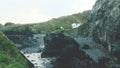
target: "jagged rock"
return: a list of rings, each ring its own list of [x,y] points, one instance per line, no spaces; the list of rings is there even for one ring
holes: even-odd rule
[[[98,64],[98,67],[97,68],[106,68],[106,66],[109,63],[110,64],[109,62],[111,62],[111,61],[114,62],[114,60],[111,58],[112,56],[110,55],[110,53],[108,52],[109,51],[104,48],[104,46],[101,45],[101,44],[98,44],[98,43],[94,42],[94,40],[91,38],[86,37],[86,38],[79,37],[75,38],[76,42],[79,43],[80,47],[79,49],[85,52],[95,63]],[[102,61],[104,61],[102,62]],[[103,63],[104,62],[104,63]]]
[[[105,50],[102,48],[106,48],[106,49],[110,54],[111,56],[108,56],[112,58],[111,59],[111,60],[107,62],[110,64],[103,63],[106,64],[107,67],[105,68],[109,68],[111,65],[111,68],[116,68],[116,62],[115,62],[116,60],[119,64],[120,62],[120,57],[119,59],[120,55],[119,57],[120,51],[120,45],[119,47],[120,43],[119,44],[120,40],[120,18],[119,20],[120,16],[120,0],[97,0],[95,5],[94,5],[92,10],[91,11],[90,15],[89,15],[87,23],[84,24],[79,27],[78,34],[79,34],[81,38],[82,37],[86,38],[89,37],[93,38],[93,40],[97,43],[102,45],[103,46],[105,47],[97,49],[101,52],[98,53],[105,54],[106,52],[104,53],[100,51]],[[99,62],[102,63],[107,60],[107,58],[106,60],[104,56],[104,60],[101,56],[101,60],[100,58]],[[86,48],[85,49],[90,50],[91,49]],[[110,63],[113,61],[115,63]],[[91,52],[89,50],[89,53],[88,54]],[[114,57],[111,57],[112,55]],[[96,49],[95,51],[97,52]],[[95,54],[94,52],[93,55]],[[96,46],[98,46],[97,44]],[[82,48],[84,49],[84,47]],[[91,56],[90,54],[89,56]],[[117,66],[119,66],[118,64]]]
[[[116,58],[117,61],[120,65],[120,41],[116,41],[110,46],[114,46],[112,48],[112,53]]]
[[[119,50],[120,46],[119,46],[120,44],[119,43],[115,44],[117,43],[115,42],[120,42],[120,18],[119,20],[120,16],[120,0],[98,0],[95,5],[91,13],[91,17],[92,16],[90,21],[93,22],[95,23],[93,24],[96,24],[94,28],[93,29],[93,33],[92,31],[94,41],[96,41],[96,42],[101,44],[111,52],[114,54],[117,54],[114,56],[119,60],[120,60],[120,58],[117,58],[120,56],[116,55],[119,54],[120,54],[120,48]]]
[[[46,55],[47,53],[50,54],[50,56],[49,54],[48,57],[50,57],[51,54],[51,57],[52,56],[57,56],[55,55],[59,56],[63,54],[69,52],[67,51],[74,53],[72,52],[77,52],[79,48],[79,46],[72,38],[64,36],[63,34],[57,34],[53,33],[51,34],[47,34],[44,39],[45,44],[44,42],[45,46],[45,48],[43,54],[44,56],[44,52]],[[52,54],[53,54],[54,55],[52,55]]]
[[[44,51],[43,52],[41,56],[44,58],[47,57],[54,57],[58,58],[54,61],[56,62],[53,62],[54,66],[54,68],[80,68],[78,67],[88,68],[87,66],[89,66],[89,68],[93,68],[98,67],[98,65],[96,65],[96,63],[83,51],[79,49],[80,47],[80,45],[73,39],[67,36],[62,35],[64,34],[59,33],[57,34],[53,33],[51,34],[47,34],[44,39],[45,45]]]
[[[96,24],[96,25],[93,30],[93,37],[95,41],[102,44],[107,47],[107,45],[110,45],[116,41],[120,40],[120,21],[119,17],[120,19],[120,15],[119,11],[120,13],[120,7],[119,9],[120,3],[119,5],[120,1],[120,0],[114,0],[116,1],[112,0],[111,1],[109,0],[98,0],[95,6],[94,7],[94,12],[92,14],[92,22],[95,22]],[[99,4],[101,5],[98,5]]]

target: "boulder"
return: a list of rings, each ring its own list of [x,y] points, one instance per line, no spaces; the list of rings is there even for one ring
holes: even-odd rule
[[[69,37],[67,37],[60,33],[58,34],[53,33],[51,34],[47,34],[44,39],[45,44],[44,42],[45,46],[42,56],[46,57],[55,56],[61,56],[62,54],[69,53],[77,52],[79,48],[79,46],[75,41],[75,40]],[[48,55],[49,54],[51,55]]]
[[[75,40],[68,36],[66,36],[60,33],[56,34],[57,33],[50,33],[52,34],[47,34],[44,39],[45,45],[44,51],[43,52],[41,56],[42,56],[42,58],[50,57],[54,57],[57,59],[53,62],[54,68],[77,68],[81,67],[86,68],[88,65],[89,67],[90,68],[94,68],[99,66],[97,65],[96,64],[85,52],[80,49],[80,46]]]

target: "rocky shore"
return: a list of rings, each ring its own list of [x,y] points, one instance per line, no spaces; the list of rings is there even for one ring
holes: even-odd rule
[[[25,56],[27,58],[33,63],[36,68],[120,68],[120,18],[120,0],[97,0],[95,5],[93,7],[86,23],[81,25],[73,36],[66,34],[66,35],[61,32],[57,33],[54,32],[42,34],[38,33],[39,34],[29,33],[31,34],[26,33],[16,34],[16,35],[13,33],[5,33],[7,37],[11,40],[12,40]]]

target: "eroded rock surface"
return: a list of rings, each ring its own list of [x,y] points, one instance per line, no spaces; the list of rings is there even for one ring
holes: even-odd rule
[[[97,41],[95,42],[102,44],[107,50],[108,48],[108,52],[109,50],[114,56],[115,57],[117,58],[117,61],[120,60],[120,58],[117,57],[120,57],[118,54],[120,54],[120,45],[119,47],[120,43],[119,45],[120,39],[120,0],[98,0],[95,5],[91,13],[91,16],[90,20],[91,18],[90,22],[92,22],[96,25],[95,26],[93,29],[92,33],[94,41]]]
[[[52,68],[77,68],[81,67],[86,68],[88,65],[89,67],[90,68],[94,68],[99,66],[97,65],[96,65],[94,61],[83,51],[80,49],[80,45],[73,39],[70,37],[64,35],[60,33],[59,34],[51,33],[52,34],[47,34],[44,39],[45,44],[45,48],[41,56],[44,58],[47,57],[56,57],[56,59],[53,63],[54,67]]]

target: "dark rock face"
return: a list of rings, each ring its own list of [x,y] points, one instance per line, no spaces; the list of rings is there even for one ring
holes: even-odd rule
[[[117,1],[111,0],[113,1],[107,0],[98,0],[95,6],[94,7],[94,12],[92,14],[93,18],[92,16],[92,22],[95,22],[96,24],[96,25],[93,30],[93,38],[94,38],[96,42],[100,43],[111,44],[115,42],[116,41],[120,40],[120,18],[119,20],[120,16],[120,12],[119,14],[120,10],[119,6],[120,4],[119,5],[120,1],[120,0],[115,0]],[[101,5],[98,5],[99,4]]]
[[[42,50],[44,43],[43,39],[45,35],[46,34],[17,34],[11,33],[13,34],[9,33],[11,34],[7,33],[9,34],[6,33],[6,36],[12,41],[16,44],[17,48],[18,48],[23,51],[26,52],[36,52]]]
[[[108,64],[113,64],[114,63],[114,60],[113,60],[111,55],[110,54],[107,49],[103,48],[105,47],[103,46],[102,45],[95,42],[94,42],[92,38],[87,38],[89,37],[84,38],[80,37],[75,38],[76,42],[79,43],[80,47],[79,49],[83,51],[96,63],[97,67],[92,67],[95,68],[110,68],[106,66],[108,65],[111,66]],[[113,63],[111,63],[112,61]]]
[[[72,39],[70,37],[67,37],[62,34],[54,34],[53,32],[52,34],[47,34],[46,37],[44,38],[44,42],[45,42],[45,50],[44,50],[43,54],[46,53],[50,54],[50,55],[48,55],[48,57],[51,55],[51,56],[61,56],[62,54],[67,53],[69,51],[69,54],[70,52],[72,53],[72,52],[77,52],[79,48],[79,45]],[[50,53],[51,53],[51,54]],[[53,54],[53,55],[52,55]]]
[[[109,62],[108,59],[105,57],[104,57],[100,59],[99,58],[99,63],[105,64],[107,66],[104,68],[119,68],[120,60],[120,42],[119,44],[120,40],[120,18],[119,20],[120,16],[120,0],[97,0],[95,6],[94,4],[92,11],[91,9],[90,17],[89,15],[87,23],[84,24],[79,27],[78,34],[80,37],[89,38],[87,37],[93,38],[94,42],[98,43],[96,44],[100,44],[104,47],[101,47],[97,49],[103,54],[101,51],[103,51],[105,48],[107,51],[111,56],[108,57],[110,57]],[[90,47],[86,45],[85,46],[81,48],[84,49],[86,51],[91,49],[91,47]],[[93,53],[92,55],[96,55],[95,54],[94,52],[90,52]],[[89,51],[89,56],[91,56],[91,55]],[[110,62],[115,61],[114,63],[112,63]],[[116,60],[118,64],[116,65]],[[106,63],[107,61],[108,63],[107,65]],[[77,41],[80,42],[80,40]],[[97,47],[99,46],[97,45],[96,45]],[[94,48],[92,49],[93,51],[94,49]],[[96,52],[98,51],[96,50],[95,50]],[[104,62],[105,60],[106,62]]]
[[[118,41],[114,42],[111,46],[112,46],[112,53],[117,59],[117,61],[120,65],[120,41]]]
[[[53,33],[51,34],[47,34],[44,39],[45,44],[45,48],[41,56],[45,58],[46,57],[56,57],[56,59],[54,63],[53,61],[54,68],[80,68],[78,67],[88,68],[89,65],[89,68],[95,68],[99,66],[94,63],[96,62],[92,62],[94,61],[83,51],[79,49],[80,47],[80,45],[73,39],[67,36],[65,36],[62,34],[57,34]]]
[[[28,31],[24,31],[22,32],[13,30],[9,31],[10,30],[6,31],[8,30],[4,31],[3,31],[6,36],[15,43],[18,44],[22,44],[24,45],[20,45],[16,46],[20,49],[28,46],[31,46],[31,42],[27,42],[31,40],[32,41],[34,40],[29,39],[32,37],[32,33],[31,33]],[[30,44],[29,45],[29,43],[30,43]]]
[[[95,23],[93,24],[96,24],[94,28],[93,27],[92,35],[93,33],[93,38],[96,42],[101,44],[111,52],[112,52],[117,59],[118,60],[120,60],[120,58],[118,58],[120,53],[120,45],[119,47],[120,43],[119,45],[120,39],[120,18],[119,20],[120,16],[120,7],[119,9],[120,4],[120,0],[98,0],[95,5],[91,13],[91,19],[90,21]]]

